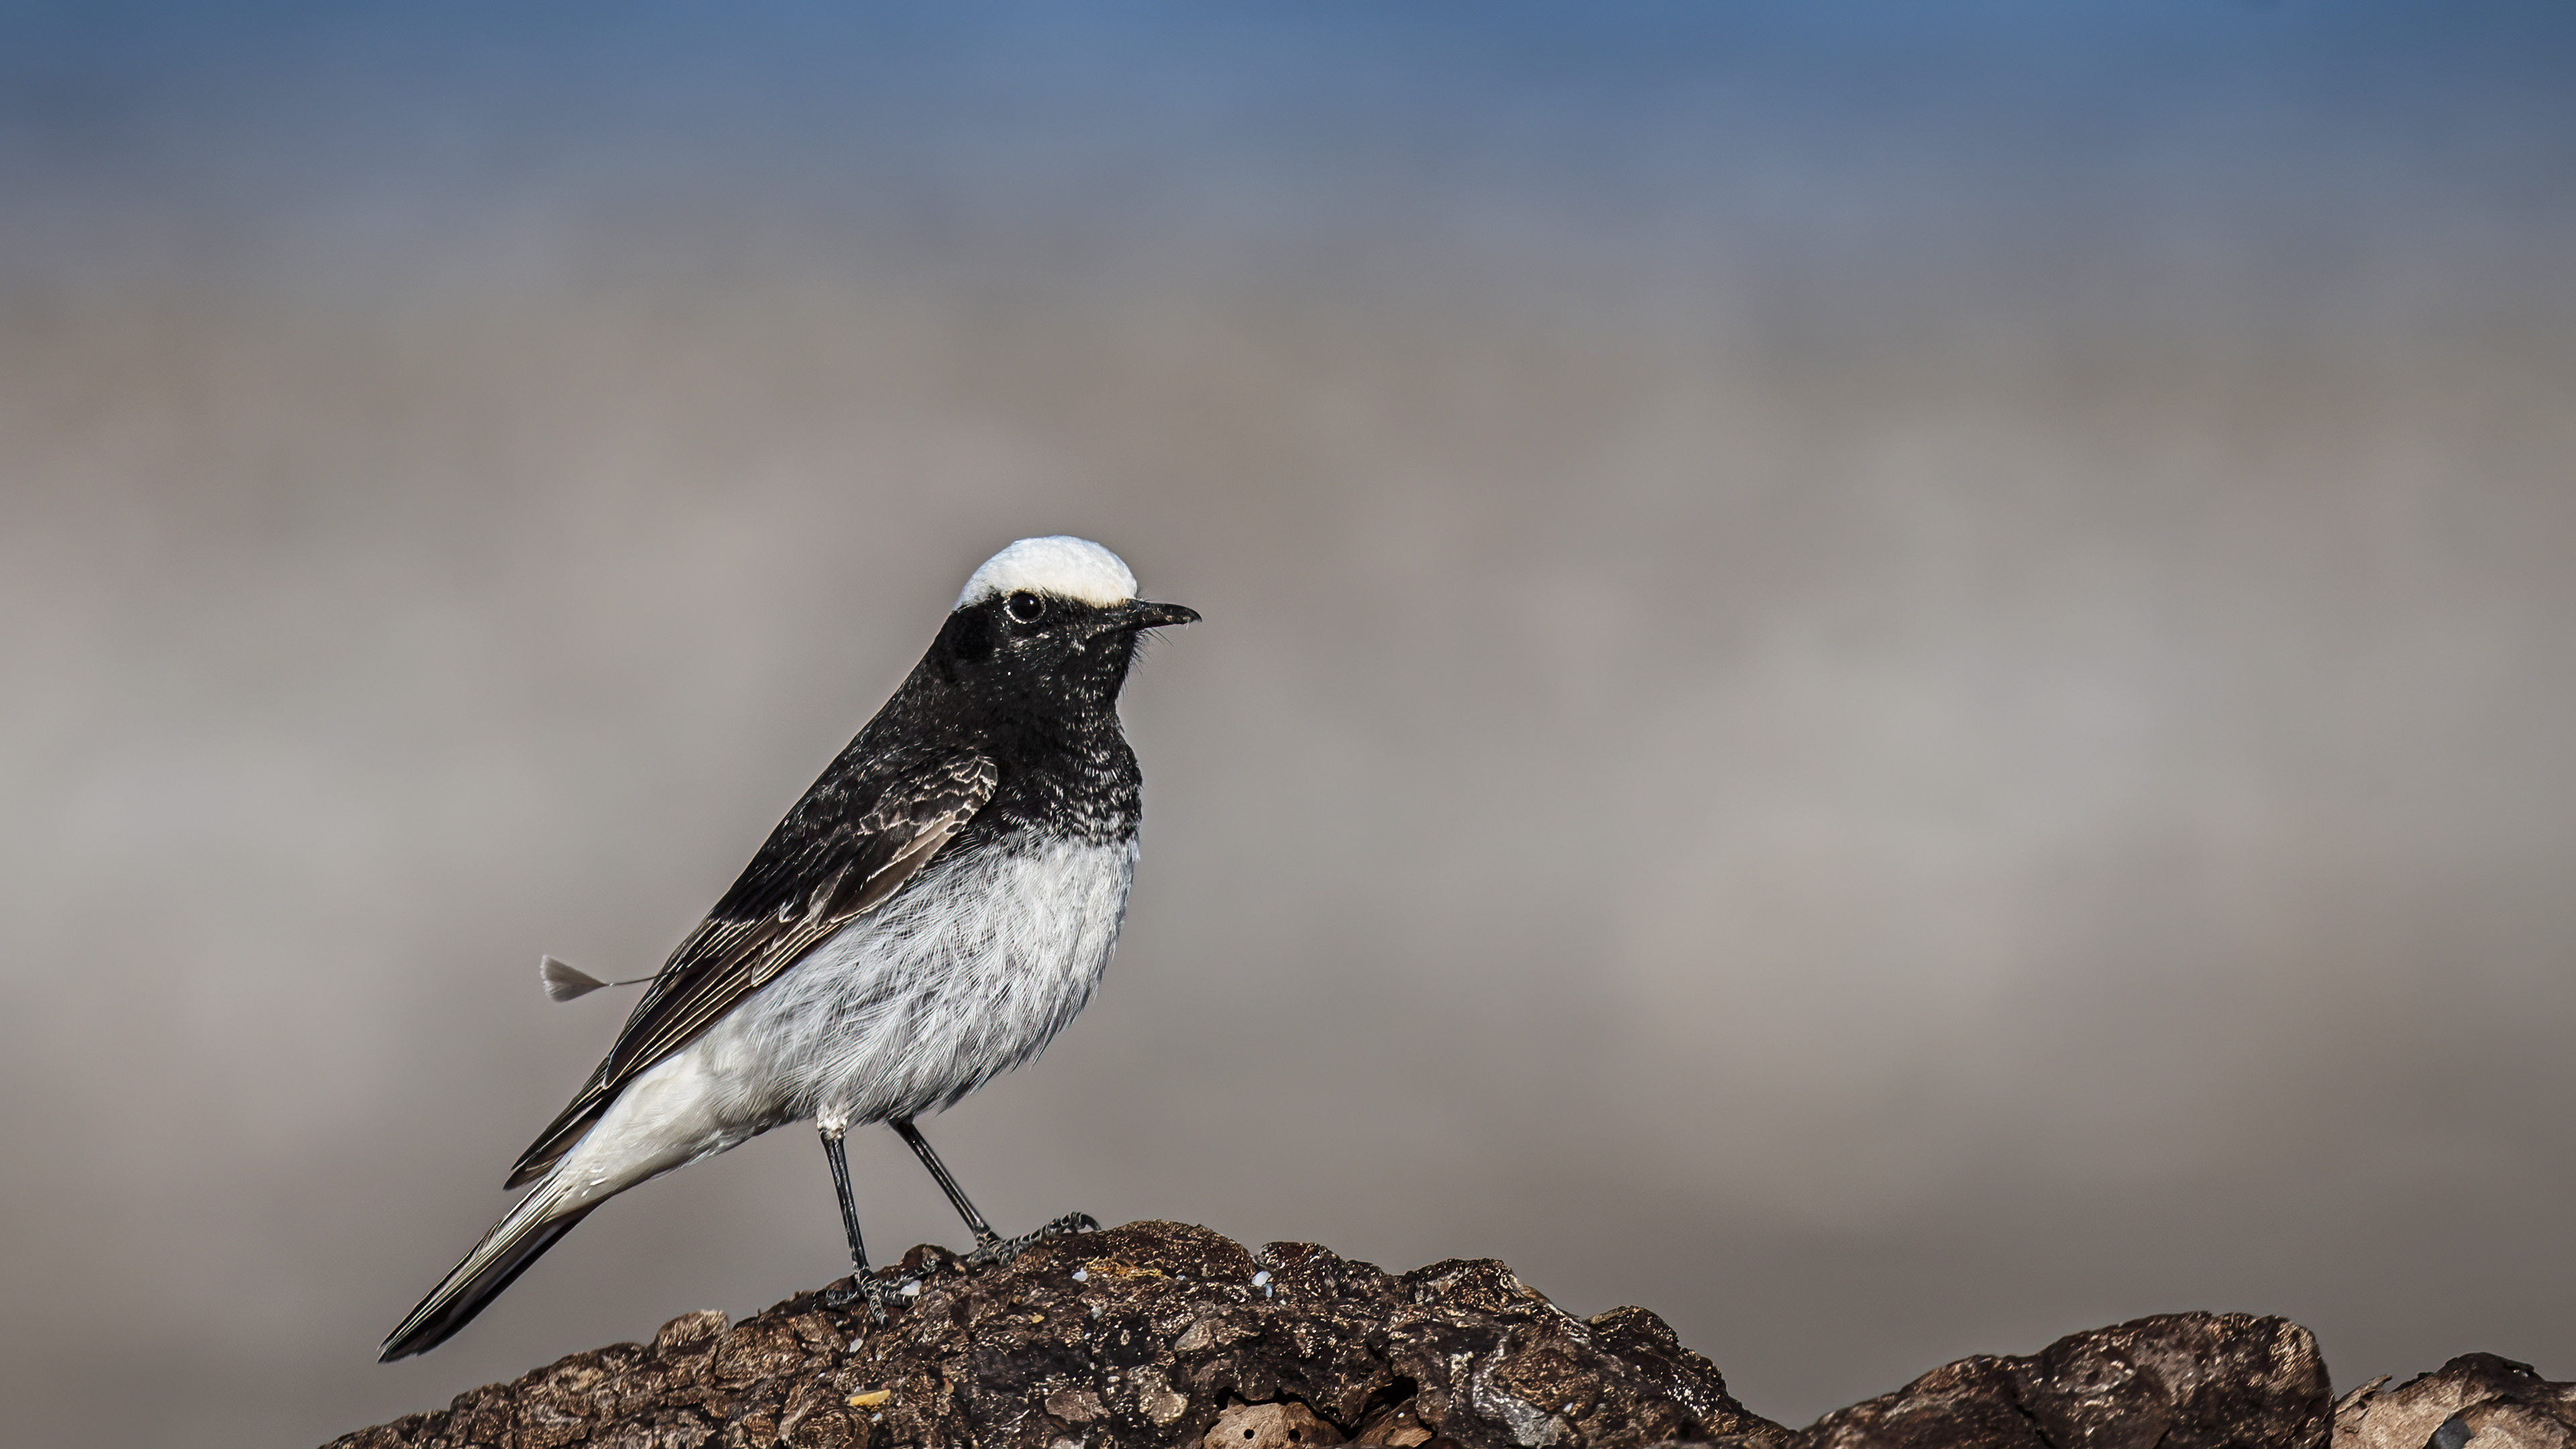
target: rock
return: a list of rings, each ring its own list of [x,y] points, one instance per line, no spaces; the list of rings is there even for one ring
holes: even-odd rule
[[[2576,1449],[2576,1385],[2545,1382],[2528,1365],[2474,1353],[2392,1390],[2376,1379],[2333,1403],[2313,1336],[2282,1318],[2169,1314],[2067,1337],[2028,1357],[1973,1356],[1794,1432],[1751,1413],[1730,1396],[1716,1368],[1643,1307],[1573,1318],[1494,1260],[1449,1260],[1396,1276],[1306,1243],[1273,1243],[1256,1253],[1200,1227],[1146,1222],[1042,1242],[1005,1267],[970,1272],[944,1248],[920,1247],[880,1274],[896,1306],[886,1329],[804,1293],[738,1324],[711,1310],[671,1319],[651,1341],[578,1353],[512,1382],[463,1393],[449,1407],[342,1437],[330,1449],[744,1449],[974,1445],[986,1449],[1498,1449],[1502,1446],[1679,1444],[1708,1449],[2180,1449]]]
[[[1303,1404],[1292,1401],[1281,1403],[1244,1404],[1222,1413],[1202,1441],[1202,1449],[1287,1449],[1291,1446],[1335,1446],[1346,1442],[1337,1428],[1319,1418]]]
[[[2235,1445],[2304,1449],[2327,1443],[2330,1420],[2328,1377],[2311,1334],[2285,1319],[2241,1315],[2181,1314],[2148,1318],[2059,1340],[2033,1357],[1974,1357],[1932,1371],[1897,1392],[1827,1415],[1803,1436],[1814,1449],[2154,1449],[2207,1449]]]
[[[805,1293],[735,1325],[713,1311],[672,1319],[649,1345],[625,1344],[574,1355],[514,1381],[461,1394],[448,1408],[344,1436],[331,1449],[604,1446],[668,1449],[923,1445],[1281,1449],[1359,1443],[1416,1449],[1555,1444],[1618,1446],[1685,1440],[1790,1449],[1799,1437],[1738,1405],[1715,1368],[1644,1308],[1618,1308],[1585,1321],[1566,1314],[1495,1261],[1457,1259],[1396,1276],[1309,1244],[1275,1243],[1256,1253],[1196,1226],[1151,1222],[1042,1242],[1005,1267],[968,1273],[945,1249],[920,1247],[882,1274],[897,1306],[884,1330]]]
[[[2386,1375],[2354,1389],[2335,1406],[2333,1449],[2557,1449],[2576,1440],[2576,1384],[2547,1382],[2529,1365],[2480,1352],[2461,1356],[2391,1391]]]

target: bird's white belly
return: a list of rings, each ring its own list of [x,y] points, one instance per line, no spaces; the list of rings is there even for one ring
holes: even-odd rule
[[[1134,841],[1110,846],[1061,843],[988,849],[936,859],[879,910],[844,928],[708,1029],[696,1042],[639,1075],[556,1171],[566,1205],[595,1201],[790,1121],[815,1117],[828,1126],[857,1125],[944,1108],[999,1074],[1032,1060],[1088,1001],[1115,946],[1137,854]]]
[[[1067,843],[989,848],[935,861],[881,909],[835,934],[710,1031],[732,1038],[720,1049],[782,1094],[783,1120],[818,1116],[827,1126],[871,1122],[944,1108],[999,1074],[1032,1060],[1090,999],[1116,943],[1137,853],[1134,841],[1108,846]]]

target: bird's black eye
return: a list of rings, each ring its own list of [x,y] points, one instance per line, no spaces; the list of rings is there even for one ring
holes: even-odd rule
[[[1046,601],[1032,592],[1018,591],[1008,596],[1005,605],[1006,611],[1013,620],[1024,624],[1036,622],[1046,611]]]

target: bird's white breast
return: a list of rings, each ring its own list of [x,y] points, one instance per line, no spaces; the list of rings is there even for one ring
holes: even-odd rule
[[[852,1125],[947,1107],[999,1073],[1031,1061],[1088,1001],[1115,946],[1137,853],[1133,840],[1113,845],[1054,842],[994,846],[936,859],[879,910],[839,931],[720,1023],[706,1045],[782,1095],[783,1120],[809,1116]]]
[[[1137,853],[1133,839],[1114,846],[1053,842],[992,846],[937,858],[876,912],[845,927],[708,1029],[697,1041],[635,1078],[557,1169],[553,1201],[578,1207],[802,1117],[842,1127],[918,1114],[950,1105],[997,1074],[1028,1062],[1087,1003],[1114,948]]]

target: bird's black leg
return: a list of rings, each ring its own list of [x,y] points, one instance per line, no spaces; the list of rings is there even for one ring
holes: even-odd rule
[[[893,1118],[891,1125],[922,1161],[976,1239],[977,1246],[967,1261],[981,1263],[1005,1263],[1028,1247],[1047,1238],[1076,1232],[1097,1230],[1099,1224],[1087,1214],[1072,1212],[1018,1239],[1003,1240],[973,1206],[910,1117]]]
[[[864,1300],[875,1325],[882,1328],[888,1321],[883,1289],[868,1263],[846,1163],[842,1128],[825,1126],[820,1133],[831,1172],[853,1262],[854,1290],[829,1290],[823,1295],[828,1305],[841,1308],[854,1300]]]
[[[893,1118],[891,1125],[925,1166],[975,1238],[978,1257],[988,1253],[1002,1241],[970,1201],[910,1117]]]

